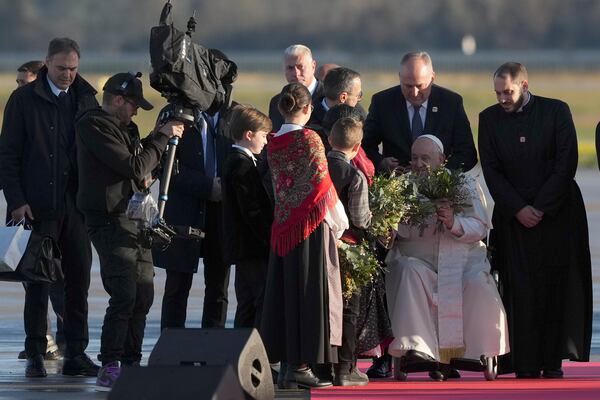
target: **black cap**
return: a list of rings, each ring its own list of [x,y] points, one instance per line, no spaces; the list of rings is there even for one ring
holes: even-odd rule
[[[139,72],[135,74],[129,72],[127,73],[118,73],[109,78],[103,87],[103,91],[125,97],[133,102],[138,106],[145,110],[150,110],[154,107],[143,97],[142,82],[138,78],[143,75]]]

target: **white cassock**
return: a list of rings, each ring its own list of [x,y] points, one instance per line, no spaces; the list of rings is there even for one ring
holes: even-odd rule
[[[394,339],[389,348],[389,354],[399,358],[408,350],[417,350],[427,354],[439,361],[446,362],[455,357],[478,359],[483,355],[489,357],[509,353],[509,347],[506,314],[495,283],[490,271],[486,248],[482,241],[491,227],[481,189],[472,181],[472,205],[456,215],[452,230],[437,231],[436,217],[432,217],[427,228],[421,233],[419,228],[401,225],[392,248],[387,256],[386,290],[389,314],[394,335]]]

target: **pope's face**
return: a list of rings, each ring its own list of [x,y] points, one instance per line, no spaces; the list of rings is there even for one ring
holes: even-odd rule
[[[496,77],[494,80],[494,90],[498,101],[502,108],[507,112],[515,112],[521,107],[524,101],[524,93],[527,88],[527,81],[515,82],[509,77]]]
[[[420,175],[426,174],[430,171],[437,168],[443,164],[444,160],[444,156],[440,151],[437,145],[431,140],[427,138],[420,139],[417,139],[413,144],[411,151],[411,170]]]

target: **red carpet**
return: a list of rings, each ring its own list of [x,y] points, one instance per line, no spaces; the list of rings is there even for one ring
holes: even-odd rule
[[[311,399],[369,399],[392,398],[415,399],[483,399],[487,400],[508,399],[580,400],[581,399],[600,400],[600,362],[589,363],[564,363],[563,367],[565,378],[554,380],[548,379],[516,380],[513,375],[501,375],[494,381],[486,381],[482,373],[465,372],[461,371],[462,379],[440,382],[434,382],[424,373],[409,374],[407,381],[403,382],[396,381],[392,378],[383,380],[372,381],[367,386],[359,387],[335,387],[311,391]],[[358,366],[364,371],[370,364],[362,362]]]

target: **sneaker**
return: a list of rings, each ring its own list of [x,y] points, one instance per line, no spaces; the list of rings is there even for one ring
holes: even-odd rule
[[[63,359],[63,355],[58,348],[55,350],[51,351],[47,351],[45,355],[44,356],[44,360],[49,361],[54,361],[58,360]]]
[[[103,391],[107,392],[111,390],[114,383],[119,376],[121,369],[118,362],[113,362],[108,364],[101,367],[98,373],[95,390],[99,391]]]

